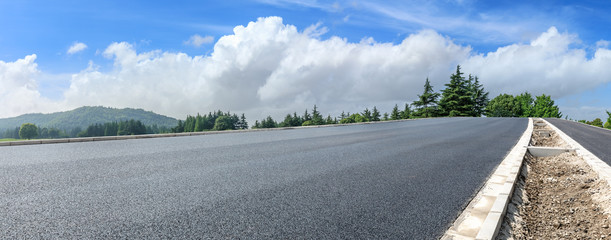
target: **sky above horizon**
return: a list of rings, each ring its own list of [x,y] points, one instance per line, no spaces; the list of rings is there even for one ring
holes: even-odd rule
[[[550,94],[564,115],[574,119],[606,118],[605,110],[611,110],[611,14],[611,1],[487,1],[465,0],[413,1],[322,1],[296,0],[208,1],[0,1],[0,118],[12,117],[27,113],[64,111],[85,105],[140,108],[181,119],[189,115],[218,110],[245,113],[250,123],[270,115],[280,122],[287,113],[301,113],[315,104],[324,115],[338,116],[342,111],[357,112],[375,106],[383,112],[390,112],[393,105],[413,102],[422,93],[424,81],[428,77],[436,91],[442,90],[459,64],[464,73],[477,75],[492,98],[502,93],[517,94],[527,91],[535,95]]]

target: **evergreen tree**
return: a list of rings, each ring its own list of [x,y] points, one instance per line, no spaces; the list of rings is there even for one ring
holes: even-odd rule
[[[293,117],[291,122],[291,126],[300,126],[302,125],[304,120],[294,112]]]
[[[172,128],[172,132],[176,133],[180,133],[184,132],[184,124],[182,120],[178,120],[178,123],[176,127]],[[118,126],[117,127],[118,129]]]
[[[389,115],[386,111],[383,115],[383,121],[388,121],[389,119]]]
[[[196,132],[200,132],[206,130],[204,129],[205,119],[198,113],[196,117],[195,126],[194,131]]]
[[[437,107],[437,99],[441,94],[434,92],[432,87],[428,78],[427,78],[425,82],[423,94],[418,95],[418,100],[411,103],[416,107],[418,112],[417,114],[422,117],[428,118],[429,117],[433,117],[436,115]]]
[[[336,124],[336,121],[330,116],[332,115],[328,115],[328,116],[325,121],[325,124],[329,125],[330,124]]]
[[[238,123],[238,129],[248,129],[248,122],[246,120],[244,113],[242,113],[242,116],[241,114],[240,119]]]
[[[373,108],[372,115],[371,117],[372,121],[380,121],[380,113],[376,107],[375,105]]]
[[[279,123],[279,127],[288,127],[292,126],[293,119],[291,115],[292,114],[288,114],[284,117],[286,118],[281,122]]]
[[[488,97],[489,93],[485,91],[482,84],[481,85],[477,76],[475,76],[474,81],[469,80],[470,86],[470,90],[472,94],[473,108],[473,116],[476,117],[481,117],[484,113],[485,115],[485,109],[489,101]],[[471,75],[469,75],[469,79],[473,79]]]
[[[371,111],[367,108],[366,108],[363,113],[362,116],[365,122],[367,122],[371,121],[372,117]]]
[[[315,104],[312,113],[312,118],[311,120],[313,125],[320,125],[324,124],[324,120],[322,116],[318,110],[317,109],[316,105]]]
[[[304,123],[305,121],[309,121],[313,119],[312,118],[310,114],[308,113],[307,108],[304,113],[303,119]]]
[[[260,127],[263,128],[275,128],[277,127],[277,123],[275,122],[271,116],[268,116],[267,118],[261,121]]]
[[[397,120],[401,119],[401,114],[399,110],[398,109],[398,105],[396,104],[393,109],[391,113],[390,118],[392,120]]]
[[[442,97],[439,102],[439,106],[444,116],[473,116],[473,110],[474,106],[471,92],[468,86],[468,81],[465,80],[460,71],[460,64],[457,67],[456,73],[452,74],[450,78],[450,83],[444,85],[447,87],[442,91]]]
[[[406,103],[405,106],[404,111],[401,112],[401,118],[404,119],[409,119],[411,115],[411,110],[409,104]]]
[[[254,123],[253,129],[256,129],[261,128],[261,125],[258,120],[255,120],[255,125]]]
[[[347,116],[344,112],[343,110],[342,113],[340,115],[340,121],[347,117]]]

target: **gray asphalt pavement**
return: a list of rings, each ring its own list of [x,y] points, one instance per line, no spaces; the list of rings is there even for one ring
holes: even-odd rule
[[[21,239],[43,238],[68,239],[97,238],[138,238],[323,239],[431,239],[439,237],[445,231],[499,163],[515,144],[527,126],[527,119],[477,118],[452,118],[334,127],[239,133],[186,137],[4,147],[0,148],[0,238]]]
[[[545,119],[561,130],[580,144],[607,164],[611,164],[611,131],[604,129],[566,120],[560,119]]]

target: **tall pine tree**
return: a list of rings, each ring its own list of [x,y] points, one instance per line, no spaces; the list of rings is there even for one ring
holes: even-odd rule
[[[417,115],[427,118],[436,116],[437,108],[437,100],[440,94],[433,91],[433,87],[431,86],[428,77],[425,82],[423,95],[418,95],[418,100],[412,103],[417,109]]]
[[[444,116],[473,116],[473,108],[474,104],[473,102],[471,90],[469,88],[468,83],[462,75],[463,74],[460,70],[460,64],[457,67],[456,73],[452,74],[450,78],[450,83],[444,85],[447,87],[442,91],[442,97],[439,102],[439,106],[441,111]]]
[[[484,90],[483,85],[479,81],[478,77],[476,75],[474,78],[469,74],[469,88],[471,92],[472,96],[473,106],[472,116],[476,117],[480,117],[485,113],[485,109],[489,101],[488,97],[489,93]]]

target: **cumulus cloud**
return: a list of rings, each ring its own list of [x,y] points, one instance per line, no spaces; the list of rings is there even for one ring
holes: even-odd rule
[[[8,62],[0,61],[0,101],[3,105],[0,108],[0,117],[10,117],[29,112],[43,111],[45,112],[57,109],[56,104],[49,101],[41,96],[38,90],[38,85],[35,79],[40,73],[35,62],[37,55],[33,54],[12,62]]]
[[[113,59],[115,66],[112,72],[99,72],[93,66],[73,76],[71,86],[65,95],[67,101],[80,104],[142,107],[177,117],[217,109],[245,112],[252,118],[260,118],[267,114],[277,116],[317,104],[327,112],[346,110],[351,111],[376,104],[390,104],[418,94],[427,75],[444,82],[451,67],[468,56],[470,49],[456,45],[447,38],[432,31],[425,31],[409,36],[401,44],[377,43],[372,40],[365,43],[350,43],[345,39],[334,37],[324,40],[317,39],[315,34],[325,30],[310,28],[300,33],[295,26],[283,24],[282,19],[277,17],[261,18],[245,26],[235,27],[233,35],[224,36],[218,40],[211,55],[191,57],[185,54],[155,51],[139,53],[129,43],[113,43],[103,52],[105,56]]]
[[[185,41],[184,44],[189,45],[196,46],[194,47],[199,47],[204,44],[208,44],[213,42],[214,41],[214,37],[210,36],[207,36],[203,37],[197,34],[195,34],[188,39],[190,40]]]
[[[101,72],[94,62],[86,69],[72,75],[70,85],[59,104],[66,108],[90,105],[143,108],[182,119],[188,114],[202,113],[219,109],[245,113],[251,122],[269,115],[279,120],[284,114],[295,111],[300,112],[317,104],[321,111],[335,116],[343,110],[353,112],[376,106],[383,111],[390,111],[393,105],[413,101],[422,91],[423,82],[428,76],[437,92],[443,88],[457,64],[461,64],[465,72],[477,75],[494,97],[501,92],[516,94],[525,91],[550,94],[556,98],[577,93],[611,81],[611,50],[599,47],[589,59],[584,49],[572,48],[579,40],[576,36],[551,28],[527,44],[513,44],[485,54],[474,53],[470,47],[455,44],[452,40],[431,30],[424,30],[410,35],[398,44],[377,42],[372,38],[364,38],[360,43],[352,43],[340,37],[318,38],[326,30],[317,24],[301,32],[294,26],[283,23],[280,17],[267,17],[233,29],[233,34],[222,37],[216,42],[210,56],[190,56],[184,53],[159,51],[139,52],[130,44],[123,42],[113,43],[104,50],[103,55],[113,61],[113,69]],[[23,65],[15,76],[2,76],[2,81],[15,82],[10,89],[26,88],[34,102],[41,101],[35,86],[34,78],[37,72],[33,56],[9,64]],[[33,107],[0,112],[4,116],[17,112],[30,112],[41,107]]]
[[[499,48],[494,52],[472,56],[463,61],[464,70],[478,75],[483,81],[487,88],[491,90],[491,94],[495,96],[502,92],[516,94],[527,90],[536,94],[546,93],[557,98],[565,97],[591,89],[611,81],[611,53],[609,49],[599,47],[594,53],[592,58],[588,58],[585,49],[573,48],[571,46],[580,42],[577,36],[566,33],[559,33],[556,27],[552,27],[528,44],[515,44]]]
[[[81,42],[76,42],[72,45],[71,45],[69,49],[67,50],[67,54],[71,55],[82,51],[86,49],[87,47],[87,45]]]

